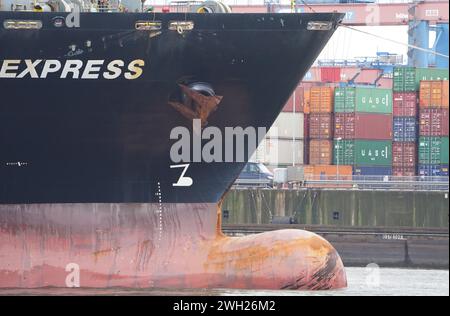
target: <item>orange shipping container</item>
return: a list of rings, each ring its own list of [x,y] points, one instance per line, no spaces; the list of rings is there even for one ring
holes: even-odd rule
[[[348,165],[342,165],[338,166],[334,165],[309,165],[304,167],[304,175],[306,180],[310,179],[319,180],[331,180],[335,179],[338,174],[340,179],[352,180],[353,167]]]
[[[309,159],[309,163],[313,165],[332,165],[333,155],[333,141],[329,140],[311,140],[310,143],[309,153],[310,153]]]
[[[449,81],[439,80],[435,81],[421,81],[420,86],[419,103],[421,108],[449,108]]]
[[[304,167],[304,177],[306,181],[306,186],[309,187],[334,188],[350,188],[353,186],[351,184],[337,183],[313,183],[307,182],[312,180],[316,181],[323,180],[343,180],[352,181],[352,174],[353,170],[352,166],[344,165],[337,166],[335,165],[309,165]]]
[[[445,81],[443,81],[442,93],[442,97],[443,101],[442,106],[444,108],[449,108],[449,81],[447,80]]]
[[[334,91],[334,87],[312,87],[309,92],[310,113],[329,113],[333,112]]]
[[[303,109],[305,114],[310,114],[310,88],[305,88],[304,90],[303,105]]]

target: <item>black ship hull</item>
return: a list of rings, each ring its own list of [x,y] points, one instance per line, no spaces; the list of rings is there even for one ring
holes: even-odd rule
[[[215,127],[224,134],[227,127],[270,127],[292,92],[331,36],[343,16],[336,14],[271,15],[267,14],[81,14],[79,28],[65,25],[66,15],[0,12],[0,140],[0,287],[80,286],[285,288],[322,289],[343,287],[346,283],[342,262],[334,249],[325,241],[311,234],[296,232],[270,233],[260,237],[241,239],[228,239],[220,233],[220,208],[216,207],[247,161],[209,162],[194,157],[180,169],[170,153],[176,141],[169,136],[175,127],[185,127],[194,138],[193,119],[201,119],[202,128]],[[330,29],[320,31],[307,28],[314,21],[332,22]],[[215,93],[210,95],[198,92],[191,84],[206,83]],[[81,285],[71,275],[77,268],[81,269]],[[188,181],[179,186],[183,172]]]
[[[244,163],[217,163],[193,162],[185,174],[193,179],[192,187],[173,188],[180,175],[180,169],[171,169],[170,150],[175,141],[170,139],[171,130],[177,126],[184,126],[192,130],[192,122],[168,104],[182,82],[208,82],[222,98],[216,110],[208,118],[208,126],[215,126],[224,131],[225,127],[270,127],[288,98],[334,31],[308,31],[307,26],[309,21],[338,21],[339,14],[271,15],[181,15],[89,14],[80,16],[80,28],[57,28],[52,25],[55,14],[0,13],[0,24],[11,18],[41,20],[44,24],[42,30],[0,30],[0,61],[20,60],[19,69],[8,73],[19,75],[25,68],[25,60],[43,60],[36,67],[36,74],[40,77],[46,60],[60,60],[63,69],[68,60],[79,60],[83,65],[78,79],[71,78],[72,73],[61,79],[62,69],[43,78],[32,78],[29,73],[22,78],[0,78],[0,178],[0,203],[96,203],[159,202],[155,194],[160,184],[166,203],[217,202],[242,170]],[[112,80],[103,79],[104,66],[113,60],[121,60],[126,65],[135,60],[144,60],[142,76],[133,80],[127,80],[124,75]],[[151,32],[134,30],[135,21],[157,20],[162,22],[162,33],[152,37]],[[81,79],[87,62],[104,59],[104,65],[97,79]],[[194,21],[194,30],[183,34],[165,29],[170,21],[186,21]]]

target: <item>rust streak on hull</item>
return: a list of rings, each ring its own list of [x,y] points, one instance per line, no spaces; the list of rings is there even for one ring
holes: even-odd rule
[[[224,236],[220,228],[220,204],[163,204],[162,224],[159,224],[158,204],[36,204],[31,205],[0,205],[0,288],[24,288],[81,286],[97,288],[116,287],[143,288],[224,288],[257,289],[292,289],[317,290],[342,288],[347,286],[343,264],[333,247],[321,237],[309,232],[297,230],[285,230],[235,238]],[[72,277],[73,267],[79,267],[78,281]]]

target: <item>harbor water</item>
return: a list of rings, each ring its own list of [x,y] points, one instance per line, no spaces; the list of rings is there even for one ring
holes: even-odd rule
[[[449,270],[443,270],[395,269],[387,268],[379,268],[375,265],[364,268],[347,268],[348,284],[348,289],[333,291],[319,291],[315,292],[307,291],[277,291],[243,290],[218,289],[210,290],[171,290],[149,289],[133,290],[121,289],[40,289],[24,290],[20,289],[0,290],[0,295],[112,295],[149,296],[251,296],[353,296],[449,296]]]

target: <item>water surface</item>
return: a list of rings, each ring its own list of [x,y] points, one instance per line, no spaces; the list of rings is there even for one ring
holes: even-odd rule
[[[208,290],[174,290],[146,289],[132,290],[115,288],[109,289],[44,289],[24,290],[20,289],[0,290],[0,295],[116,295],[159,296],[159,295],[176,296],[289,296],[293,295],[300,296],[313,296],[317,295],[326,296],[379,296],[383,295],[408,296],[449,296],[449,270],[443,270],[395,269],[387,268],[378,268],[375,266],[366,268],[347,268],[348,288],[344,290],[311,292],[309,291],[291,291],[241,290],[220,289]]]

